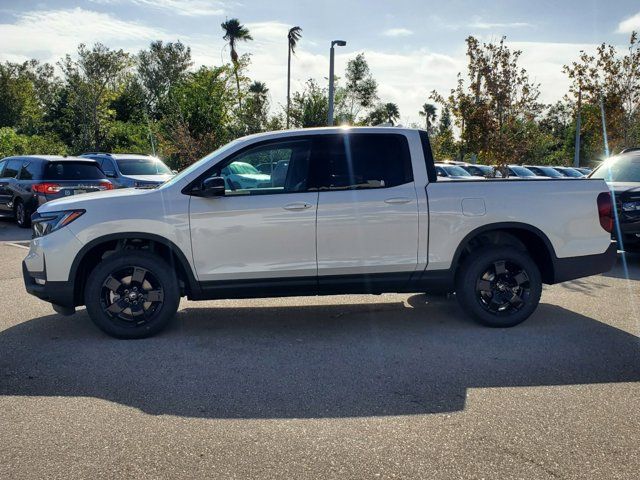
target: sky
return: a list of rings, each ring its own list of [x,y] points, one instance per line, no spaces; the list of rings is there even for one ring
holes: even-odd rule
[[[541,100],[549,103],[561,98],[569,85],[561,67],[576,58],[580,50],[592,51],[603,41],[624,49],[633,30],[640,31],[640,3],[636,0],[486,0],[482,1],[442,0],[436,2],[428,0],[162,0],[0,0],[0,61],[22,61],[33,58],[54,63],[65,54],[75,52],[78,44],[99,42],[134,53],[147,46],[152,40],[181,41],[191,46],[195,65],[218,65],[228,61],[229,53],[222,38],[221,22],[236,17],[249,28],[255,41],[238,45],[239,53],[251,53],[250,78],[267,83],[275,110],[286,103],[287,30],[292,26],[301,26],[304,32],[292,65],[293,89],[301,89],[306,79],[313,78],[323,84],[327,82],[329,44],[332,39],[347,40],[347,45],[336,49],[336,73],[342,76],[347,60],[363,52],[378,83],[380,101],[398,103],[404,125],[421,121],[418,112],[433,89],[445,94],[454,86],[457,72],[465,72],[465,37],[473,35],[485,41],[497,40],[504,35],[510,47],[522,50],[521,63],[541,86]]]

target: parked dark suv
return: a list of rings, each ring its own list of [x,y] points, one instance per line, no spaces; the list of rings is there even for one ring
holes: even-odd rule
[[[55,156],[14,156],[0,160],[0,215],[13,216],[20,227],[26,228],[30,226],[31,214],[42,204],[51,200],[81,193],[112,189],[113,185],[107,178],[96,161],[83,158]]]
[[[613,234],[614,238],[618,238],[620,247],[626,251],[640,253],[640,148],[628,148],[620,153],[607,159],[592,172],[589,178],[600,178],[606,181],[614,195],[617,214],[618,225]]]

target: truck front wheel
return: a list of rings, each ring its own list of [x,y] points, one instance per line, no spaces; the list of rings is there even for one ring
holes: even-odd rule
[[[131,339],[148,337],[157,333],[166,327],[176,313],[180,298],[178,284],[175,273],[163,259],[149,252],[136,250],[130,250],[112,254],[100,263],[96,267],[89,275],[85,290],[85,302],[89,315],[94,323],[107,334],[119,338]]]
[[[456,282],[456,296],[463,309],[482,324],[492,327],[512,327],[526,320],[535,310],[539,302],[542,290],[541,276],[538,267],[527,253],[511,246],[487,246],[471,252],[462,264]]]

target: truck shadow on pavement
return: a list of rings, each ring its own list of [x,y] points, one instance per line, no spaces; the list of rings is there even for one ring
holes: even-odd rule
[[[51,315],[28,321],[0,333],[0,395],[94,397],[141,409],[149,414],[207,418],[312,418],[401,415],[463,411],[468,388],[562,385],[640,381],[640,345],[638,337],[597,321],[553,305],[543,304],[527,322],[513,329],[488,329],[466,320],[454,301],[415,295],[404,302],[286,307],[242,307],[188,308],[180,311],[173,327],[155,338],[136,341],[120,341],[108,338],[95,329],[84,311],[71,318]]]

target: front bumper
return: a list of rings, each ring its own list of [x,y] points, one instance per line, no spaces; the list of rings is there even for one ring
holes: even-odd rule
[[[554,283],[558,283],[607,272],[613,267],[617,259],[617,244],[612,242],[606,251],[600,254],[562,258],[555,258],[554,262]]]
[[[23,278],[26,290],[30,294],[35,296],[40,299],[65,308],[74,308],[74,287],[72,282],[56,281],[46,281],[46,272],[29,272],[26,264],[23,260],[22,265]],[[45,282],[41,284],[36,282],[37,279]]]

